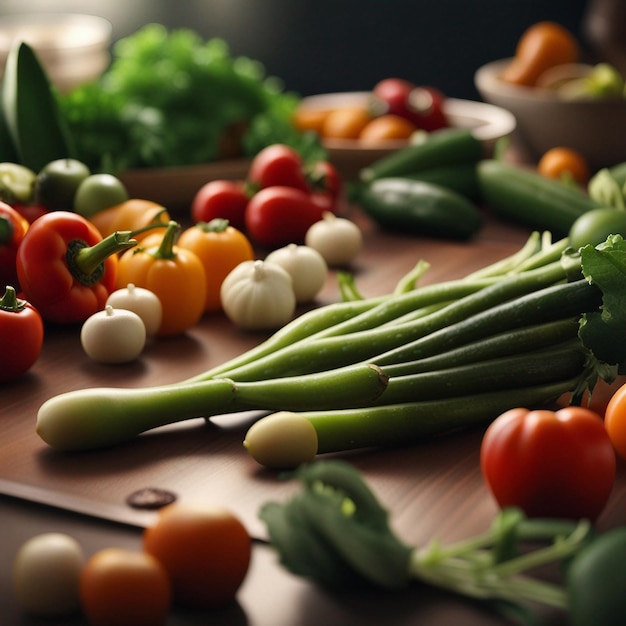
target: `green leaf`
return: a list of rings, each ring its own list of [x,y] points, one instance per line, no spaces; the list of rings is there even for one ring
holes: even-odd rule
[[[284,565],[294,573],[307,576],[329,587],[345,586],[358,580],[365,581],[385,588],[396,589],[404,587],[410,581],[409,562],[412,550],[398,539],[389,528],[387,511],[382,507],[357,470],[345,462],[335,460],[316,463],[299,469],[295,475],[303,482],[303,490],[285,504],[269,503],[262,508],[260,516],[267,526],[272,545],[276,548]]]
[[[605,243],[595,247],[588,245],[581,249],[581,260],[584,275],[590,283],[599,287],[603,295],[603,304],[600,311],[585,314],[581,320],[579,335],[583,343],[592,353],[597,360],[610,366],[617,365],[619,373],[626,373],[626,302],[624,295],[626,288],[626,243],[621,235],[611,235]]]
[[[67,133],[58,109],[56,98],[50,82],[33,49],[25,42],[18,42],[11,49],[7,59],[2,89],[2,101],[5,123],[21,164],[37,172],[45,165],[54,160],[71,156],[71,152]]]

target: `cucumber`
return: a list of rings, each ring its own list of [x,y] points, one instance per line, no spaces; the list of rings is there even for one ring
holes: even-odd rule
[[[425,141],[393,152],[361,170],[359,174],[360,181],[369,182],[379,178],[402,176],[414,174],[422,170],[437,167],[478,161],[484,157],[484,147],[482,142],[474,136],[469,129],[457,128],[447,128],[430,133]]]
[[[29,45],[22,41],[11,48],[7,59],[2,88],[2,108],[4,123],[11,143],[5,143],[14,147],[19,163],[37,172],[45,165],[54,160],[71,156],[69,137],[63,121],[60,115],[58,104],[51,84],[35,53]]]
[[[591,210],[602,206],[582,191],[565,185],[557,180],[549,179],[532,170],[490,159],[481,161],[477,166],[478,185],[481,199],[492,213],[508,220],[522,224],[536,230],[550,231],[555,237],[566,237],[573,223],[583,214]]]
[[[456,192],[471,199],[478,199],[478,184],[476,170],[476,164],[472,162],[464,163],[434,167],[422,170],[415,173],[406,175],[407,178],[436,184]]]
[[[476,233],[482,224],[482,217],[475,204],[461,194],[437,184],[406,178],[390,177],[375,180],[361,189],[358,200],[360,206],[381,228],[416,235],[462,240],[468,239]]]

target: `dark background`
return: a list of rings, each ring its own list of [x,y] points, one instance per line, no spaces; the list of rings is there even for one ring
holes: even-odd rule
[[[220,37],[228,41],[232,54],[249,56],[263,63],[268,73],[282,78],[287,88],[303,95],[339,91],[368,90],[380,79],[391,76],[406,78],[416,83],[436,86],[452,97],[478,99],[472,78],[477,68],[488,61],[513,55],[518,38],[526,27],[540,20],[557,20],[585,42],[582,27],[588,0],[347,0],[0,0],[0,16],[12,13],[66,11],[96,14],[109,19],[113,24],[114,40],[131,33],[148,22],[159,22],[170,28],[192,28],[205,37]]]

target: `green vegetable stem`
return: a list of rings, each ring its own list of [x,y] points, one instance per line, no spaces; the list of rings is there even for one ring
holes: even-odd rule
[[[64,450],[92,448],[123,442],[152,427],[193,417],[207,417],[242,410],[297,411],[315,445],[305,444],[306,457],[289,459],[296,465],[330,449],[338,451],[361,445],[391,445],[408,439],[491,420],[499,412],[517,405],[540,405],[568,392],[577,403],[586,387],[592,389],[598,377],[610,381],[625,368],[626,346],[623,299],[626,241],[615,235],[598,247],[586,246],[577,252],[545,235],[534,234],[517,253],[462,279],[406,289],[402,280],[398,292],[371,302],[359,300],[322,307],[293,322],[249,352],[191,379],[163,387],[134,390],[77,390],[52,398],[39,407],[36,431],[50,446]],[[290,430],[284,428],[280,438],[263,436],[261,445],[250,429],[245,444],[251,455],[270,467],[278,464],[267,451],[268,438],[299,450],[297,439],[289,443]],[[365,374],[368,392],[346,382]],[[383,393],[373,374],[370,366],[386,384]],[[253,428],[272,420],[271,416],[261,419]]]
[[[424,547],[411,547],[394,534],[389,523],[389,516],[358,471],[344,461],[328,460],[302,466],[293,474],[303,487],[284,503],[268,502],[261,509],[259,515],[267,528],[271,546],[275,549],[283,565],[292,573],[312,580],[330,589],[339,589],[365,582],[389,590],[406,589],[414,581],[442,588],[470,598],[490,602],[490,608],[497,601],[515,606],[530,619],[534,603],[567,611],[570,605],[567,583],[550,583],[534,575],[533,570],[548,565],[564,566],[594,549],[590,523],[585,520],[577,521],[527,518],[517,509],[503,509],[488,529],[481,534],[447,546],[435,539]],[[577,621],[577,626],[599,626],[587,610],[590,621]],[[585,601],[573,599],[573,607],[580,608]]]

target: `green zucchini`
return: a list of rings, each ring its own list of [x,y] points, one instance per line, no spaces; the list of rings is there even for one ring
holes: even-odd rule
[[[28,44],[21,42],[11,48],[8,56],[2,86],[2,98],[3,124],[7,131],[10,142],[2,142],[14,147],[19,163],[37,172],[45,165],[54,160],[71,156],[68,134],[60,114],[55,94],[47,76],[35,53]]]
[[[430,133],[425,141],[390,153],[361,170],[359,176],[361,181],[368,182],[381,178],[410,175],[426,169],[463,163],[475,163],[484,157],[484,147],[482,142],[474,136],[469,129],[459,128],[447,128]]]
[[[578,217],[592,209],[602,206],[582,191],[565,185],[559,181],[546,178],[533,170],[495,160],[482,160],[477,166],[477,174],[480,197],[489,210],[494,214],[534,229],[550,231],[555,237],[565,237]]]
[[[362,209],[383,229],[415,235],[461,240],[470,239],[482,225],[482,217],[476,205],[461,194],[437,184],[405,178],[391,177],[375,180],[361,189],[358,201]]]

